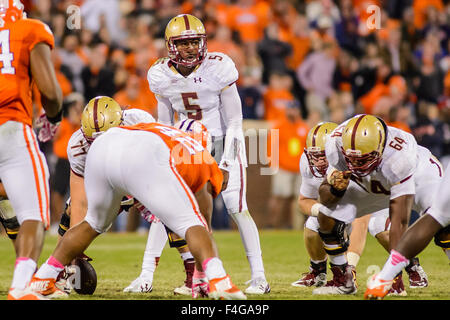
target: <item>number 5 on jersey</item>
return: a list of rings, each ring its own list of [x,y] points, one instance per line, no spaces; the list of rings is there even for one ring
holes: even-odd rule
[[[198,99],[198,96],[196,92],[190,92],[186,93],[181,93],[182,98],[185,109],[187,112],[187,116],[189,119],[200,120],[202,119],[202,111],[200,106],[196,104],[191,104],[192,100],[190,99]]]

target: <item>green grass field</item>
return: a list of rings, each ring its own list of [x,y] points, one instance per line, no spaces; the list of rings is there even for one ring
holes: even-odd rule
[[[126,294],[121,291],[139,274],[147,236],[138,234],[121,234],[107,233],[96,239],[86,253],[95,259],[91,262],[97,271],[98,281],[96,292],[91,296],[84,296],[73,293],[69,299],[76,300],[106,300],[113,299],[117,300],[138,299],[166,300],[175,299],[182,300],[191,298],[184,296],[173,296],[173,288],[182,284],[185,276],[181,259],[176,249],[165,248],[154,278],[153,292],[146,294]],[[302,231],[283,231],[261,230],[260,235],[267,278],[271,285],[272,290],[270,294],[262,296],[248,296],[249,299],[274,300],[361,300],[364,292],[369,271],[382,267],[388,254],[379,246],[375,239],[368,235],[366,247],[357,268],[358,294],[349,296],[312,296],[312,288],[294,288],[289,284],[298,279],[302,273],[308,270],[309,260],[304,246]],[[419,257],[422,264],[429,277],[429,288],[409,290],[407,275],[403,277],[408,294],[408,297],[387,297],[388,300],[450,300],[449,261],[440,248],[431,243]],[[238,231],[215,231],[215,237],[224,266],[236,285],[242,289],[246,288],[245,282],[250,279],[250,271]],[[0,299],[5,299],[10,285],[15,257],[11,243],[6,236],[1,236],[0,242]],[[56,236],[47,236],[43,252],[39,264],[46,260],[56,245]],[[331,279],[331,271],[327,277]]]

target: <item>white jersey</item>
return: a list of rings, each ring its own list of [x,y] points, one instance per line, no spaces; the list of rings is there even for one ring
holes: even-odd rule
[[[319,198],[319,188],[321,184],[324,180],[324,177],[320,177],[319,174],[315,168],[310,168],[308,160],[306,155],[304,151],[300,159],[300,168],[301,178],[300,194],[306,198],[317,199]],[[311,170],[315,170],[316,177]]]
[[[389,126],[387,130],[386,144],[383,153],[381,162],[377,169],[365,177],[354,179],[363,189],[373,193],[390,195],[390,200],[406,194],[415,194],[414,179],[411,179],[417,168],[419,160],[418,151],[419,148],[415,139],[411,134],[396,128]],[[326,154],[330,165],[329,170],[333,167],[341,171],[348,170],[347,165],[342,153],[342,132],[349,120],[337,127],[327,139],[326,144]]]
[[[413,209],[422,214],[430,206],[443,175],[443,170],[441,165],[428,149],[419,146],[411,134],[393,127],[387,127],[386,143],[381,162],[378,168],[365,177],[356,177],[352,175],[352,182],[343,197],[330,215],[340,220],[348,222],[357,217],[389,207],[389,200],[405,195],[414,195],[414,202]],[[329,164],[328,170],[335,168],[341,171],[349,170],[342,154],[342,132],[348,121],[346,121],[335,129],[332,134],[327,137],[326,144],[326,154]]]
[[[86,158],[90,145],[85,138],[80,128],[79,130],[73,133],[69,141],[67,149],[68,158],[72,172],[81,177],[84,177],[85,166]],[[134,125],[140,123],[145,123],[156,122],[152,115],[145,111],[138,109],[128,109],[123,111],[123,120],[122,124],[127,126]]]
[[[147,77],[150,89],[153,93],[170,101],[172,107],[179,115],[181,120],[187,118],[199,120],[204,124],[209,132],[213,137],[224,136],[226,132],[226,127],[221,112],[221,104],[220,97],[221,91],[236,82],[239,75],[234,63],[226,54],[217,52],[208,53],[204,61],[189,75],[185,77],[177,71],[168,58],[163,58],[158,61],[149,69]]]

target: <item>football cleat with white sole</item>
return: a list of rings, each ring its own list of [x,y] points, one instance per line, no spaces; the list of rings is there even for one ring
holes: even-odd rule
[[[209,283],[209,292],[208,297],[212,299],[219,300],[246,300],[247,298],[245,294],[232,283],[230,278],[227,274],[225,277],[219,278],[211,279]]]
[[[428,286],[428,280],[427,275],[422,267],[419,262],[418,258],[415,258],[411,259],[412,263],[408,266],[405,269],[408,274],[409,278],[409,287],[412,289],[419,288],[423,288]]]
[[[356,273],[354,266],[348,265],[344,268],[341,266],[332,266],[331,269],[333,276],[332,280],[328,281],[324,286],[314,289],[312,293],[316,295],[325,295],[348,294],[357,294]]]
[[[311,268],[309,273],[304,273],[302,278],[296,281],[291,283],[292,286],[297,287],[311,287],[313,286],[320,287],[326,284],[327,282],[327,277],[326,273],[316,270],[315,270]]]
[[[270,293],[270,286],[266,279],[262,278],[258,278],[247,281],[246,284],[251,284],[244,290],[245,294],[251,294],[260,295]]]
[[[380,300],[384,298],[389,292],[392,286],[393,282],[393,280],[383,280],[378,277],[378,274],[375,274],[367,280],[367,288],[364,294],[364,299],[369,300],[373,300],[377,299]]]
[[[29,286],[31,290],[45,297],[50,299],[61,298],[66,298],[69,296],[67,293],[60,289],[56,286],[56,280],[52,278],[45,279],[41,279],[34,276],[30,282]]]
[[[17,289],[11,288],[8,293],[7,300],[49,300],[49,299],[33,291],[30,287],[26,287],[25,289]]]
[[[142,293],[148,293],[152,292],[153,289],[152,284],[152,280],[146,279],[139,276],[139,277],[132,281],[132,283],[127,287],[123,290],[123,292]]]
[[[393,280],[392,286],[391,287],[387,295],[388,296],[407,296],[407,293],[404,287],[403,281],[402,278],[402,273],[398,274]]]
[[[177,295],[182,295],[191,296],[192,294],[192,288],[189,287],[184,284],[183,285],[174,289],[174,294]]]

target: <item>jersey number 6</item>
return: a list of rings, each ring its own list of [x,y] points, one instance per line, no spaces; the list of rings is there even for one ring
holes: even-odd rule
[[[198,99],[198,96],[196,92],[190,92],[186,93],[181,93],[182,98],[185,108],[187,112],[187,116],[189,119],[200,120],[202,119],[202,111],[200,106],[195,104],[191,104],[191,100],[189,99]]]

